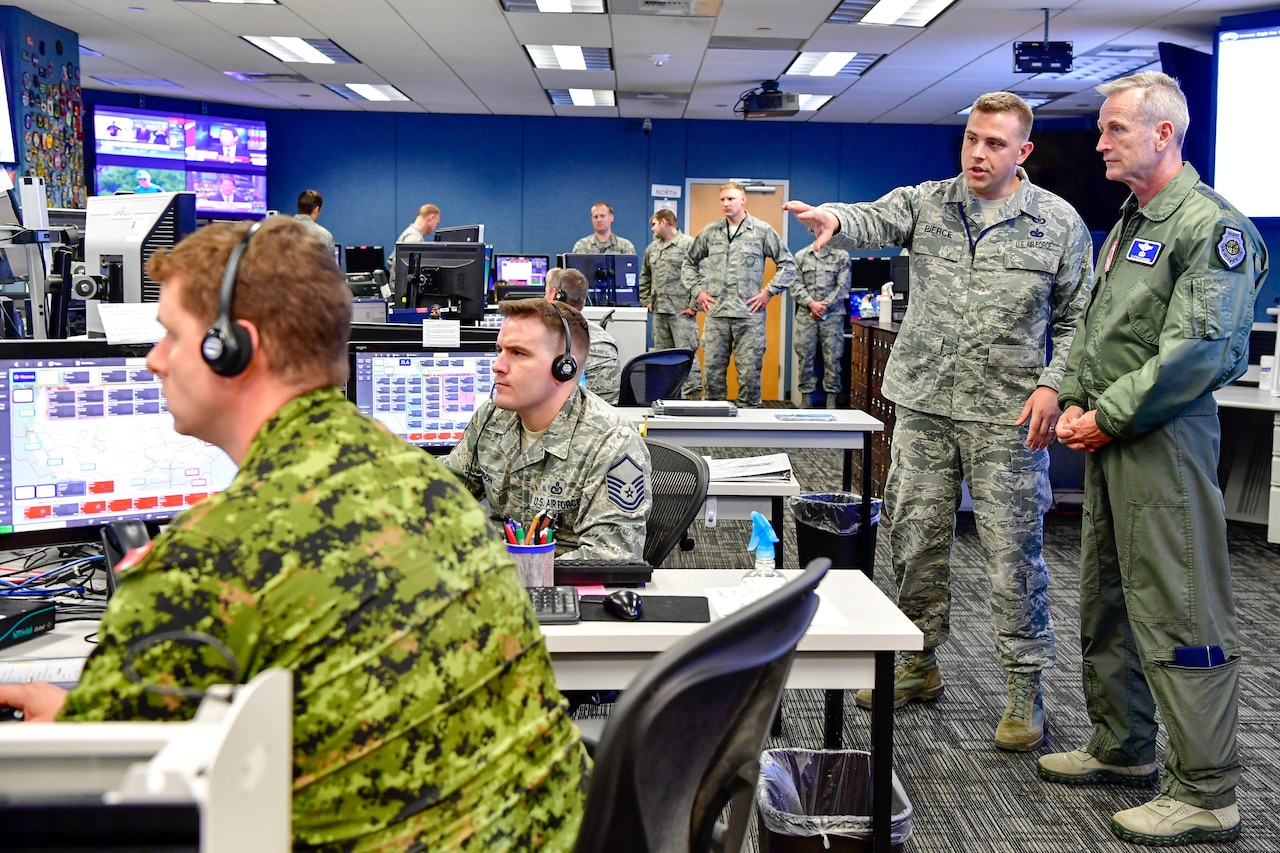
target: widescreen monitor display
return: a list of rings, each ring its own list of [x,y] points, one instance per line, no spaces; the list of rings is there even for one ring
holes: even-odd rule
[[[380,421],[399,437],[435,453],[444,454],[459,442],[473,414],[492,393],[494,352],[483,345],[465,345],[457,350],[430,350],[409,343],[375,344],[352,343],[349,349],[351,361],[347,392],[359,411]]]
[[[1216,44],[1217,71],[1215,88],[1215,166],[1213,181],[1214,188],[1249,217],[1280,217],[1280,165],[1271,154],[1268,143],[1280,130],[1280,119],[1266,98],[1259,98],[1259,81],[1275,80],[1280,73],[1280,15],[1275,22],[1269,26],[1219,31]]]
[[[546,255],[495,255],[494,260],[496,280],[514,286],[543,287],[551,259]]]
[[[214,492],[227,488],[236,473],[236,465],[218,447],[176,433],[158,378],[145,368],[146,346],[111,346],[98,341],[0,342],[0,498],[0,544],[11,547],[93,538],[100,526],[120,519],[162,523]]]
[[[266,190],[267,132],[265,121],[101,106],[95,108],[92,122],[95,157],[95,194],[171,192],[187,190],[195,192],[198,215],[229,219],[262,217],[268,209]]]
[[[442,318],[478,322],[483,316],[488,278],[486,246],[478,243],[459,243],[416,242],[396,244],[395,257],[393,308],[410,310],[438,308]]]

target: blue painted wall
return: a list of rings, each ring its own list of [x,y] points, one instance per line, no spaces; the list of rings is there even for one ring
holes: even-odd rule
[[[320,191],[326,200],[320,221],[345,245],[390,245],[423,203],[432,202],[442,208],[442,225],[485,224],[487,241],[499,252],[552,254],[568,251],[577,239],[590,233],[589,209],[597,200],[612,203],[616,216],[613,230],[642,247],[651,239],[647,223],[653,207],[649,189],[653,183],[683,185],[686,178],[745,176],[789,180],[791,197],[811,202],[872,199],[897,186],[958,173],[960,127],[655,120],[650,134],[643,133],[640,120],[265,110],[232,105],[151,98],[85,90],[86,107],[97,103],[261,119],[268,123],[270,146],[268,196],[272,207],[292,214],[297,195],[309,187]],[[1275,275],[1258,300],[1257,318],[1280,297],[1280,276]],[[1258,224],[1270,247],[1280,250],[1280,222],[1264,220]],[[789,243],[793,252],[808,244],[803,228],[790,228]]]

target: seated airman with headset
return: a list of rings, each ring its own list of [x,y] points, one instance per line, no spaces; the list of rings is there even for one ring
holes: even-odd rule
[[[163,282],[158,313],[166,334],[148,356],[148,368],[160,378],[177,431],[219,445],[240,467],[232,485],[181,514],[160,537],[128,555],[81,680],[69,693],[43,684],[0,686],[0,705],[21,708],[27,720],[162,720],[191,718],[205,686],[236,678],[243,683],[268,667],[286,667],[294,676],[292,828],[295,850],[570,850],[581,819],[588,759],[554,680],[550,657],[513,563],[479,506],[435,460],[357,412],[340,391],[347,371],[350,292],[328,249],[301,222],[277,216],[257,225],[209,225],[148,262],[148,275]]]
[[[635,427],[601,399],[578,386],[579,371],[589,349],[587,323],[579,311],[560,303],[539,299],[504,300],[498,307],[504,318],[497,340],[499,354],[494,363],[493,397],[474,413],[461,441],[443,461],[475,496],[487,498],[492,518],[500,524],[509,517],[525,525],[540,512],[556,514],[556,560],[643,560],[646,521],[651,507],[650,460],[647,448]]]

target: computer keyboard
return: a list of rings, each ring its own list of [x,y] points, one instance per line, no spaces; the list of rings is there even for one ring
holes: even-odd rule
[[[577,589],[572,586],[553,586],[549,587],[529,587],[528,592],[539,624],[571,624],[579,622],[581,617]]]

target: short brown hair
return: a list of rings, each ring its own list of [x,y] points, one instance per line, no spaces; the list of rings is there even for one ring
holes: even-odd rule
[[[544,299],[527,298],[499,302],[498,311],[505,318],[536,319],[548,330],[553,333],[554,339],[563,341],[563,329],[567,323],[572,341],[572,351],[580,372],[585,364],[590,345],[589,330],[585,319],[580,311],[567,304],[555,304]]]
[[[351,317],[351,292],[331,253],[310,227],[289,217],[274,216],[264,220],[241,259],[232,305],[232,318],[249,320],[257,327],[273,373],[286,382],[315,388],[343,384],[348,374],[347,344]],[[147,276],[166,283],[173,276],[181,276],[180,305],[203,323],[212,323],[218,312],[222,278],[233,247],[241,241],[250,224],[219,223],[203,227],[171,249],[157,251],[147,263]]]
[[[575,268],[564,268],[552,281],[553,286],[564,295],[563,303],[580,311],[585,306],[588,292],[588,283],[584,274]]]
[[[650,221],[659,221],[673,226],[678,227],[677,219],[674,213],[668,209],[664,208],[656,211],[652,216]]]
[[[299,196],[297,203],[297,213],[310,214],[323,207],[323,198],[319,192],[311,189],[303,191]]]
[[[1029,139],[1033,123],[1033,113],[1030,107],[1023,98],[1012,92],[1002,91],[980,95],[973,103],[971,111],[992,114],[1012,113],[1017,119],[1023,135],[1023,142]]]

